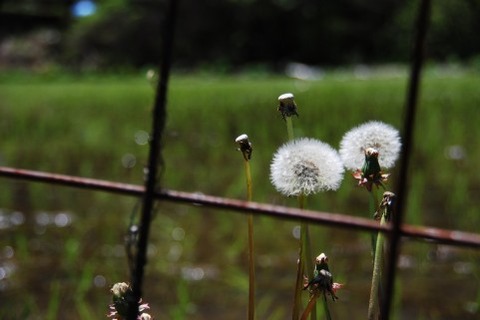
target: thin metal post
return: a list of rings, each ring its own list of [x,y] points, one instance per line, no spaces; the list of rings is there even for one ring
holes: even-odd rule
[[[162,59],[160,65],[160,78],[156,90],[156,95],[152,118],[152,135],[150,143],[150,149],[148,167],[148,172],[143,200],[141,221],[139,231],[139,238],[137,246],[137,254],[131,276],[133,297],[134,301],[129,301],[128,320],[133,320],[137,319],[139,302],[142,295],[142,288],[144,272],[144,268],[147,262],[146,256],[152,212],[155,199],[155,193],[157,188],[158,168],[162,161],[161,153],[162,145],[162,135],[166,120],[166,114],[167,93],[168,83],[172,61],[173,43],[178,1],[174,0],[170,0],[167,7],[162,48]]]
[[[424,58],[424,49],[430,10],[430,0],[422,0],[420,6],[417,18],[415,40],[412,55],[412,62],[408,88],[404,121],[404,141],[401,160],[399,177],[396,191],[397,197],[397,203],[393,221],[392,230],[390,234],[389,256],[387,268],[387,276],[383,302],[381,312],[381,318],[389,320],[394,292],[394,287],[399,249],[399,245],[402,235],[401,229],[405,208],[407,192],[406,187],[407,183],[409,166],[412,150],[415,120],[421,72]]]

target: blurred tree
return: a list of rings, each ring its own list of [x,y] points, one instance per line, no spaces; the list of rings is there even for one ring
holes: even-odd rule
[[[430,55],[442,60],[457,59],[464,59],[472,57],[475,53],[478,57],[480,53],[480,42],[478,36],[480,29],[480,1],[476,0],[465,0],[461,1],[455,0],[443,0],[435,3],[432,12],[432,24],[430,41],[429,45],[430,51]]]
[[[28,32],[39,27],[50,27],[61,29],[69,25],[70,17],[69,10],[74,0],[0,0],[0,38],[17,33]]]
[[[334,2],[310,0],[209,0],[197,1],[181,0],[175,43],[175,63],[180,66],[191,67],[202,65],[212,65],[241,66],[247,64],[266,63],[272,67],[282,66],[285,62],[296,61],[319,65],[328,65],[362,63],[401,62],[408,60],[414,19],[418,0],[339,0]],[[131,65],[135,67],[156,64],[160,56],[161,27],[166,0],[104,0],[98,2],[98,12],[92,17],[79,19],[73,25],[66,39],[67,59],[76,65],[106,67]],[[474,40],[476,31],[480,26],[480,2],[476,0],[440,0],[434,2],[431,31],[429,35],[429,52],[431,58],[444,59],[454,56],[465,58],[479,54],[480,42]]]
[[[102,3],[97,13],[89,17],[79,19],[68,33],[65,45],[65,55],[68,62],[79,67],[94,68],[124,66],[138,67],[158,61],[161,39],[159,38],[161,23],[158,14],[163,8],[164,1],[150,2],[140,6],[124,0],[109,0]]]
[[[70,7],[74,0],[0,0],[0,68],[33,68],[42,69],[50,65],[54,64],[55,58],[59,56],[61,37],[61,31],[66,29],[70,24]]]

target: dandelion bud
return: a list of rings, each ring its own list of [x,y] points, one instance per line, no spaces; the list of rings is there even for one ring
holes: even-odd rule
[[[150,314],[146,313],[142,313],[138,318],[140,320],[151,320],[152,318]]]
[[[378,161],[378,157],[379,153],[376,149],[372,148],[367,148],[365,151],[365,162],[362,169],[362,173],[364,177],[369,177],[374,178],[378,176],[381,172],[381,169]]]
[[[107,317],[117,319],[122,319],[127,318],[130,304],[134,298],[132,289],[127,283],[123,282],[114,284],[110,290],[113,296],[113,304],[109,305],[109,309],[110,311],[107,315]],[[147,303],[143,304],[140,298],[138,309],[138,315],[137,319],[150,319],[148,318],[140,318],[140,314],[145,310],[150,309]]]
[[[131,290],[130,286],[126,283],[124,282],[120,282],[122,283],[117,283],[113,285],[113,287],[109,290],[112,292],[114,300],[116,298],[124,298]]]
[[[246,134],[242,134],[235,139],[235,142],[239,144],[239,149],[236,149],[240,151],[241,151],[245,160],[245,161],[249,161],[251,159],[251,155],[253,150],[251,142],[250,142],[248,137]]]
[[[291,93],[287,93],[280,95],[278,98],[279,103],[278,110],[281,114],[284,120],[288,117],[290,117],[294,115],[299,116],[297,112],[297,106],[294,100],[294,95]]]
[[[328,258],[325,253],[321,253],[315,260],[315,268],[313,278],[304,285],[304,290],[310,288],[311,294],[317,295],[321,293],[330,294],[334,301],[339,298],[336,295],[336,291],[344,285],[338,283],[334,283],[332,274],[329,269],[328,264]]]
[[[155,70],[151,69],[150,69],[146,72],[146,76],[147,80],[151,81],[155,78],[156,74]]]
[[[379,152],[374,148],[366,148],[365,151],[365,161],[363,166],[361,170],[358,170],[353,173],[354,178],[359,181],[359,186],[365,186],[368,191],[371,191],[373,184],[378,186],[382,186],[383,182],[387,181],[390,174],[386,173],[382,173],[378,160]]]
[[[384,192],[382,200],[377,211],[374,216],[377,220],[384,216],[386,221],[390,221],[394,208],[396,197],[395,193],[389,191],[385,191],[387,192]]]
[[[317,264],[323,263],[327,263],[328,261],[328,256],[327,258],[326,254],[322,253],[320,255],[316,257],[315,262]]]

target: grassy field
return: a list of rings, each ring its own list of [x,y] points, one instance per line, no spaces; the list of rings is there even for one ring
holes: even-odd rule
[[[233,141],[240,133],[247,133],[254,144],[252,170],[255,201],[294,206],[297,201],[280,196],[269,183],[269,165],[273,153],[286,139],[285,125],[277,111],[277,97],[284,92],[294,92],[301,116],[293,121],[296,136],[318,138],[337,148],[344,132],[368,120],[381,120],[401,129],[406,85],[406,74],[370,74],[363,78],[346,73],[329,73],[319,81],[303,81],[277,76],[174,76],[170,84],[167,127],[165,133],[164,168],[161,183],[165,188],[245,199],[245,190],[242,158]],[[130,218],[136,207],[137,199],[89,191],[2,179],[0,185],[0,267],[6,276],[0,278],[0,301],[12,308],[0,310],[1,319],[75,319],[102,318],[110,301],[108,289],[113,283],[128,280],[127,263],[123,247],[123,238]],[[154,90],[144,76],[131,76],[41,78],[24,76],[0,78],[0,165],[141,184],[148,151],[145,137],[152,124],[150,116]],[[145,297],[157,319],[241,319],[246,313],[248,279],[246,272],[246,219],[242,215],[196,207],[161,203],[154,221],[146,280]],[[440,73],[431,70],[425,76],[421,90],[412,165],[410,173],[407,223],[478,232],[480,221],[480,183],[478,139],[480,135],[480,75],[464,73]],[[480,252],[406,240],[403,245],[395,311],[396,319],[476,319],[480,311]],[[297,242],[292,235],[296,222],[257,217],[256,222],[258,319],[289,319],[294,282]],[[346,284],[338,302],[331,304],[334,318],[365,319],[371,272],[369,234],[316,226],[312,230],[313,251],[328,253],[336,280]],[[368,217],[368,194],[354,186],[354,180],[347,174],[339,191],[313,196],[308,202],[308,208]],[[396,184],[394,168],[391,188]]]

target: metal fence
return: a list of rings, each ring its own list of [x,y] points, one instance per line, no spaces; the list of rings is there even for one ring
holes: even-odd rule
[[[175,21],[177,17],[178,1],[170,0],[163,32],[164,36],[163,55],[160,66],[160,74],[152,116],[152,136],[150,148],[147,179],[144,186],[42,172],[4,167],[0,167],[0,176],[15,179],[107,192],[127,196],[141,197],[143,202],[137,254],[131,277],[132,288],[136,297],[141,297],[141,293],[152,209],[155,201],[165,201],[190,204],[199,204],[216,209],[226,209],[230,211],[263,215],[284,219],[300,220],[322,225],[351,229],[361,231],[376,231],[385,232],[389,238],[389,253],[387,263],[385,293],[381,315],[383,319],[389,319],[394,293],[394,283],[401,238],[407,237],[422,241],[431,240],[439,243],[480,249],[480,234],[420,226],[402,224],[405,209],[407,175],[414,134],[416,109],[423,61],[425,41],[429,19],[431,4],[430,0],[419,1],[411,60],[409,82],[406,94],[403,135],[403,147],[398,180],[396,210],[392,223],[386,226],[381,226],[376,222],[369,219],[350,216],[345,214],[312,211],[206,195],[163,189],[157,184],[157,174],[162,162],[161,152],[162,148],[161,140],[167,113],[166,105],[173,46]],[[134,306],[131,319],[136,319],[136,306]]]

